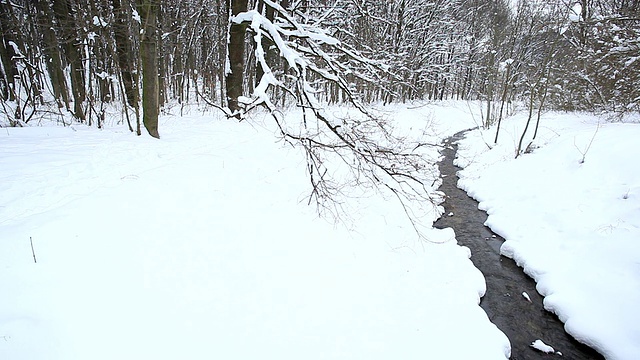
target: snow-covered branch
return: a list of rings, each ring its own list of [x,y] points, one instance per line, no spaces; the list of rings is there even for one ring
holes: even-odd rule
[[[378,85],[384,84],[379,74],[391,75],[387,67],[377,61],[370,59],[318,28],[298,23],[286,10],[269,0],[264,0],[265,4],[276,10],[279,16],[271,20],[256,10],[244,11],[231,19],[234,24],[245,24],[252,35],[255,59],[263,71],[250,97],[237,99],[245,113],[257,106],[263,106],[271,112],[283,139],[294,146],[302,148],[306,153],[311,189],[309,201],[315,201],[321,209],[333,208],[339,199],[345,180],[335,172],[336,160],[346,166],[347,172],[351,174],[346,182],[350,184],[378,188],[392,193],[401,203],[417,229],[416,216],[408,204],[429,201],[429,191],[424,173],[427,165],[424,159],[412,150],[415,144],[404,144],[402,140],[392,136],[384,119],[376,115],[364,105],[349,79],[354,78]],[[324,83],[336,87],[360,114],[357,118],[337,118],[326,115],[316,94],[320,92],[317,85]],[[303,109],[302,119],[284,119],[277,109],[272,98],[273,88],[279,88],[294,97],[297,105]],[[267,57],[267,46],[273,46],[283,61],[284,68],[276,68],[278,63]]]

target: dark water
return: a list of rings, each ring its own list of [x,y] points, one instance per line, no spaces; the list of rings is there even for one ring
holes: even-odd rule
[[[487,285],[487,291],[481,302],[481,306],[495,325],[508,336],[512,349],[511,359],[517,360],[530,359],[604,359],[602,356],[587,346],[576,341],[564,331],[563,323],[553,314],[543,309],[542,298],[535,290],[535,282],[530,278],[510,259],[500,255],[499,249],[504,240],[492,232],[488,227],[484,226],[487,216],[485,212],[478,210],[478,203],[457,187],[458,178],[456,174],[459,168],[452,164],[458,147],[453,143],[463,137],[463,131],[447,140],[445,148],[442,152],[444,159],[439,165],[440,171],[445,177],[440,190],[448,196],[444,204],[446,214],[433,225],[438,228],[453,227],[459,243],[470,248],[472,253],[471,259],[477,268],[484,274]],[[563,355],[545,354],[530,347],[531,342],[540,339]],[[523,291],[529,295],[531,302],[527,301],[522,295]],[[451,212],[454,216],[447,216]]]

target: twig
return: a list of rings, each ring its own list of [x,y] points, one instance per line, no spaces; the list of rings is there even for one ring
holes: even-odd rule
[[[584,151],[580,150],[580,149],[575,142],[575,137],[574,140],[574,145],[578,151],[582,154],[582,158],[579,163],[582,164],[585,162],[586,155],[588,152],[598,132],[600,127],[600,123],[598,123],[597,127],[589,143]]]
[[[34,261],[34,263],[37,263],[36,257],[33,245],[32,237],[30,237],[30,241],[32,253]]]
[[[196,93],[207,105],[211,106],[220,110],[229,118],[233,116],[228,108],[225,108],[212,102],[204,96],[196,89]]]

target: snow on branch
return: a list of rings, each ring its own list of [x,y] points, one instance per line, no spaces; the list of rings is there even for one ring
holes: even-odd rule
[[[309,70],[318,78],[336,84],[354,105],[362,112],[366,112],[366,108],[351,88],[350,84],[346,77],[351,76],[367,82],[372,86],[379,87],[384,91],[391,93],[390,89],[384,86],[383,78],[380,74],[393,78],[398,78],[389,71],[389,67],[381,62],[369,59],[359,53],[354,49],[327,34],[321,29],[311,26],[301,25],[278,4],[267,0],[263,2],[277,11],[282,18],[282,23],[273,22],[255,10],[243,12],[231,19],[236,24],[247,23],[254,36],[255,56],[267,77],[272,76],[273,72],[267,71],[269,67],[266,60],[266,53],[261,40],[265,38],[273,43],[279,52],[280,56],[286,60],[288,69],[294,71],[297,81],[304,81],[303,88],[308,89],[310,93],[316,92],[307,80]],[[264,100],[261,93],[254,93],[254,100],[250,105],[262,105],[269,106]],[[283,83],[271,78],[267,85],[283,87]],[[323,50],[323,46],[328,46],[331,51],[327,52]],[[293,94],[290,89],[286,89],[288,93]],[[319,64],[314,63],[315,59]]]
[[[245,24],[252,35],[255,57],[262,70],[262,75],[249,98],[238,99],[245,113],[258,106],[264,106],[270,111],[283,139],[293,146],[302,148],[306,154],[308,171],[311,187],[309,202],[315,201],[320,211],[327,210],[334,215],[345,186],[364,186],[385,190],[397,198],[411,221],[416,231],[420,233],[418,221],[419,215],[413,212],[413,204],[434,203],[430,197],[432,178],[425,174],[428,165],[424,158],[414,151],[417,147],[393,136],[385,120],[375,114],[365,106],[349,81],[349,77],[357,78],[379,86],[383,84],[381,74],[389,76],[388,68],[379,62],[369,59],[318,28],[300,24],[281,6],[269,0],[264,0],[265,5],[272,7],[279,15],[272,21],[256,10],[243,12],[230,19],[234,24]],[[327,82],[341,90],[346,98],[361,114],[356,117],[337,118],[326,115],[316,95],[319,91],[312,84]],[[280,88],[293,97],[304,113],[301,119],[284,119],[272,101],[273,88]],[[285,63],[279,63],[268,57],[266,46],[273,46]],[[273,70],[279,64],[286,67]]]

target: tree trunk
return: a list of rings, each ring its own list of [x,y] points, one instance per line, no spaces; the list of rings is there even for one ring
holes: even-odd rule
[[[159,0],[138,0],[138,10],[141,16],[142,26],[142,32],[140,44],[140,51],[142,70],[143,74],[142,79],[142,83],[143,97],[142,101],[143,111],[143,123],[148,132],[152,137],[159,138],[158,127],[158,117],[159,113],[158,98],[158,87],[159,89],[158,72],[157,35],[156,36],[157,16],[156,7],[159,6]]]
[[[155,24],[154,28],[156,39],[155,46],[156,50],[155,51],[157,74],[157,88],[158,98],[156,107],[158,109],[166,103],[167,97],[166,80],[165,82],[166,69],[165,60],[167,57],[163,47],[163,24],[161,2],[160,0],[151,0],[156,6],[151,10],[155,11]]]
[[[133,50],[133,46],[130,38],[131,34],[129,31],[131,15],[129,12],[130,3],[126,0],[112,0],[113,12],[116,18],[115,25],[113,29],[117,55],[123,84],[126,95],[127,103],[134,108],[138,108],[138,96],[137,77],[134,71],[135,68]]]
[[[238,97],[242,96],[243,92],[244,62],[245,34],[246,24],[241,24],[231,23],[229,32],[228,53],[229,69],[226,75],[226,83],[227,101],[229,109],[239,117],[240,107],[238,103]],[[243,12],[247,11],[247,0],[229,0],[228,4],[231,8],[233,17]]]
[[[71,87],[74,100],[74,109],[73,114],[79,121],[85,121],[85,115],[82,106],[86,97],[84,73],[81,54],[76,44],[78,40],[77,26],[75,16],[76,12],[73,0],[53,0],[53,4],[52,8],[58,23],[59,32],[61,39],[60,43],[63,45],[67,61],[70,66],[71,83]]]
[[[261,45],[265,53],[265,59],[268,66],[272,66],[277,59],[277,52],[270,48],[273,44],[267,37],[263,36],[261,40]],[[263,1],[259,1],[259,11],[269,20],[273,22],[274,21],[275,11],[270,6],[266,6]],[[256,75],[254,81],[254,86],[257,86],[261,80],[263,76],[265,71],[262,67],[261,63],[257,61],[256,71]]]
[[[64,66],[62,61],[63,57],[54,29],[53,20],[50,11],[48,2],[41,0],[37,0],[36,3],[38,27],[42,33],[44,44],[43,51],[45,55],[47,70],[49,74],[53,90],[53,94],[60,108],[64,106],[68,111],[70,102],[68,85],[63,70]]]
[[[535,88],[533,85],[530,89],[530,91],[529,106],[528,104],[529,109],[527,121],[524,129],[519,140],[518,146],[516,150],[515,158],[517,159],[520,154],[521,154],[522,148],[522,144],[525,136],[528,130],[533,114]]]
[[[0,2],[0,32],[2,30],[0,46],[0,56],[5,72],[6,79],[4,79],[7,84],[9,90],[8,95],[8,99],[12,101],[16,101],[16,81],[19,81],[19,74],[17,62],[19,58],[17,51],[19,51],[17,37],[15,33],[15,21],[10,14],[11,10],[10,8],[11,4]]]
[[[506,102],[507,98],[509,84],[511,76],[511,65],[510,62],[507,66],[506,72],[503,83],[503,91],[501,97],[501,103],[498,118],[495,138],[493,142],[497,144],[501,123],[503,118],[504,106]]]

